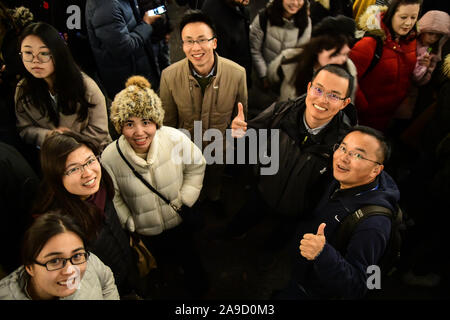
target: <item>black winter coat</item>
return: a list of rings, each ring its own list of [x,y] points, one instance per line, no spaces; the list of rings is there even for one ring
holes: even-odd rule
[[[11,272],[21,265],[20,252],[20,246],[25,231],[31,221],[31,217],[29,211],[39,185],[39,180],[35,173],[18,151],[11,146],[0,142],[0,214],[1,218],[0,229],[0,239],[2,254],[0,260],[0,264],[4,267],[6,272]]]
[[[110,267],[113,272],[116,284],[121,295],[129,293],[134,289],[138,294],[140,290],[138,269],[134,261],[132,250],[129,244],[129,237],[121,227],[115,208],[111,200],[107,198],[105,208],[105,218],[104,223],[96,238],[89,246],[89,250],[99,257],[103,263]]]
[[[125,88],[125,82],[131,75],[141,75],[147,78],[155,91],[159,89],[159,80],[160,76],[157,70],[151,44],[152,26],[141,21],[141,15],[136,0],[87,0],[85,12],[89,39],[96,62],[100,78],[111,100],[120,91]]]
[[[320,199],[324,185],[329,178],[331,173],[332,156],[334,144],[339,143],[352,126],[356,124],[356,111],[353,105],[349,104],[345,109],[341,111],[331,120],[329,124],[316,135],[312,135],[307,132],[303,122],[303,115],[306,107],[305,102],[306,94],[296,99],[273,104],[254,119],[248,121],[248,127],[257,128],[279,129],[279,169],[275,175],[260,175],[258,185],[259,190],[270,207],[280,214],[292,217],[305,218],[304,213],[311,212]]]

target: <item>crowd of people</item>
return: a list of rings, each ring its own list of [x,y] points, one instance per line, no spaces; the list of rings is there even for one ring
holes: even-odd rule
[[[18,300],[81,299],[161,299],[144,283],[149,279],[163,282],[178,273],[183,275],[183,286],[190,299],[206,299],[212,284],[195,239],[199,229],[209,228],[213,241],[247,240],[249,231],[270,216],[272,223],[259,264],[268,270],[284,251],[289,253],[291,276],[282,289],[273,287],[272,300],[359,299],[367,296],[372,267],[382,268],[379,278],[396,269],[405,284],[431,287],[448,285],[446,269],[450,266],[443,235],[448,217],[440,208],[448,208],[450,189],[450,90],[450,15],[426,0],[329,0],[271,0],[251,18],[251,0],[176,1],[176,5],[189,7],[175,27],[167,0],[90,0],[82,1],[84,33],[69,33],[25,0],[21,5],[0,0],[0,105],[3,115],[0,125],[0,197],[2,205],[0,276],[0,299]],[[218,228],[205,225],[205,213],[225,217],[224,174],[243,177],[248,195],[238,211]],[[158,272],[142,275],[130,239],[140,239],[156,261]],[[170,37],[179,37],[185,58],[175,62],[170,59]],[[403,237],[401,248],[396,248],[398,233]],[[162,5],[164,13],[148,14]],[[401,250],[401,257],[394,260],[393,250]],[[267,174],[267,165],[277,169]],[[175,289],[171,298],[180,298]]]

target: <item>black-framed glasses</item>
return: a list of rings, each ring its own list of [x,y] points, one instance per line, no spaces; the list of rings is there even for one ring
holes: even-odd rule
[[[37,264],[37,265],[44,266],[49,271],[53,271],[57,270],[62,269],[66,266],[68,260],[69,261],[70,261],[72,265],[79,265],[84,263],[88,261],[89,256],[89,252],[80,252],[75,254],[69,258],[55,258],[45,263],[40,263],[36,261],[33,262]]]
[[[99,159],[97,158],[100,156],[94,156],[94,155],[90,157],[85,164],[76,165],[64,172],[64,175],[68,176],[77,175],[81,175],[84,171],[86,167],[90,167],[98,163]]]
[[[40,52],[36,55],[29,51],[24,51],[26,52],[20,52],[19,54],[24,62],[32,62],[36,56],[40,63],[44,63],[49,62],[52,56],[50,52]]]
[[[344,145],[340,144],[335,144],[333,147],[333,151],[336,152],[340,152],[344,154],[348,154],[352,159],[359,160],[366,160],[375,163],[379,165],[383,165],[380,162],[369,159],[365,157],[359,153],[354,151],[349,151]]]
[[[337,103],[345,100],[347,98],[342,98],[337,95],[337,94],[330,92],[325,92],[325,90],[319,87],[317,87],[313,85],[311,85],[311,91],[314,96],[321,97],[325,94],[326,99],[330,102],[333,103]]]
[[[195,43],[200,44],[198,45],[203,46],[205,45],[210,41],[216,38],[214,35],[212,38],[208,39],[189,40],[183,40],[181,41],[183,45],[187,47],[191,47],[194,46]]]

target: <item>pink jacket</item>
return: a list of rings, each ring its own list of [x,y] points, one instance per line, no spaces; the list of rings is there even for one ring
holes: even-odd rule
[[[446,12],[435,10],[427,11],[418,22],[419,37],[417,43],[417,60],[413,74],[413,80],[418,85],[425,85],[431,78],[431,76],[437,64],[441,59],[441,51],[442,47],[450,35],[450,17]],[[420,34],[421,34],[427,32],[439,33],[443,35],[439,41],[437,52],[427,53],[428,47],[422,44],[420,40]],[[419,60],[425,56],[430,53],[431,61],[428,67],[419,65]]]

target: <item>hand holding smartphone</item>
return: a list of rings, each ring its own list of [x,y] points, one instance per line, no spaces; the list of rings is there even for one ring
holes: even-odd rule
[[[163,5],[158,7],[147,11],[147,15],[150,16],[160,15],[166,12],[167,10],[165,6]]]

